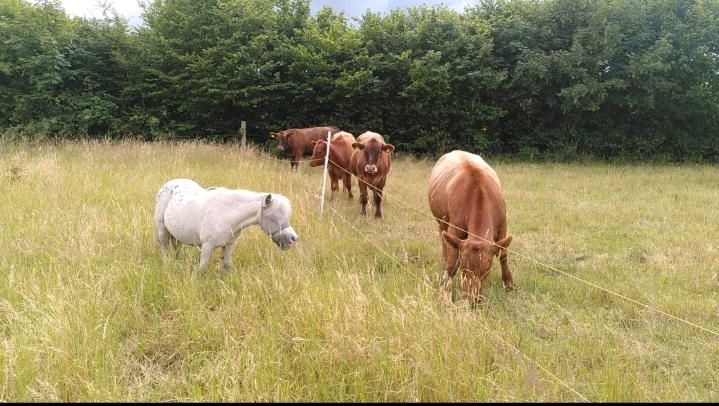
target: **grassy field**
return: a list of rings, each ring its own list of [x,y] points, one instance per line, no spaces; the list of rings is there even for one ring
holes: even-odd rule
[[[323,172],[303,164],[295,175],[288,166],[230,146],[198,143],[71,142],[56,144],[0,144],[0,400],[5,401],[201,401],[583,401],[715,401],[719,401],[719,337],[637,305],[537,264],[534,260],[718,332],[719,328],[719,170],[716,166],[685,165],[522,164],[485,159],[497,170],[505,188],[510,233],[514,236],[509,261],[519,290],[503,292],[498,261],[494,262],[486,301],[475,310],[463,303],[441,304],[436,289],[441,273],[441,248],[435,222],[427,215],[426,186],[433,161],[396,157],[385,191],[384,220],[358,217],[358,201],[337,195],[320,217],[318,196]],[[187,176],[204,184],[282,193],[294,202],[292,224],[301,239],[297,248],[282,252],[256,226],[245,231],[238,240],[233,273],[222,272],[220,250],[215,251],[205,275],[198,275],[199,249],[184,246],[177,260],[163,260],[154,238],[154,194],[166,180]]]

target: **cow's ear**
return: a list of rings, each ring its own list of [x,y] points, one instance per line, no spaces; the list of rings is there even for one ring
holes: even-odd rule
[[[505,249],[509,246],[512,241],[512,237],[511,235],[507,235],[507,236],[500,240],[495,243],[496,252],[499,253],[500,249]]]
[[[394,145],[390,144],[386,144],[382,146],[382,151],[389,153],[393,152],[395,148]]]
[[[316,141],[312,141],[311,144],[314,146],[319,142],[315,140]]]
[[[270,132],[269,135],[270,138],[275,138],[277,134],[278,133],[272,132]]]
[[[444,239],[448,244],[456,249],[460,249],[463,244],[464,241],[450,234],[443,230],[442,235]]]
[[[267,207],[271,204],[272,200],[272,196],[271,194],[267,194],[263,202],[263,207]]]
[[[357,149],[362,150],[364,149],[364,144],[357,142],[356,142],[352,144],[353,149]]]

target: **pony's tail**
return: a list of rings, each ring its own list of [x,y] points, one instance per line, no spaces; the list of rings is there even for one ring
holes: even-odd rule
[[[173,194],[173,189],[166,184],[159,190],[156,196],[156,201],[155,220],[157,228],[157,234],[156,236],[159,243],[162,239],[161,233],[166,230],[164,222],[164,214],[168,204]]]

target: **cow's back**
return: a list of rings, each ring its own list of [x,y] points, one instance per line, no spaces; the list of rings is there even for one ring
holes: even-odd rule
[[[353,134],[350,133],[345,131],[341,131],[334,133],[331,138],[331,140],[333,144],[336,142],[347,143],[351,146],[356,140]]]
[[[337,127],[329,126],[323,127],[314,127],[297,129],[293,129],[295,135],[293,137],[293,149],[298,153],[312,154],[313,146],[311,142],[321,140],[326,140],[329,131],[331,135],[337,133],[340,131]]]
[[[332,136],[331,142],[334,147],[332,149],[333,153],[339,155],[332,159],[346,168],[347,170],[353,153],[352,144],[356,141],[354,136],[350,133],[341,131]]]
[[[464,151],[456,150],[442,156],[433,167],[430,177],[428,195],[431,211],[435,217],[446,220],[449,214],[449,207],[456,200],[470,200],[468,193],[472,193],[472,189],[459,185],[461,181],[467,182],[470,176],[470,168],[480,171],[488,176],[485,178],[496,183],[496,189],[501,192],[501,184],[495,171],[480,156]]]

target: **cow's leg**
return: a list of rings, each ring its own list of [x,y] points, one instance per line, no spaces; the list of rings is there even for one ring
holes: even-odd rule
[[[297,172],[300,161],[302,157],[301,153],[296,153],[290,158],[291,160],[291,169],[295,172]]]
[[[375,217],[377,218],[381,218],[382,216],[381,208],[382,196],[382,190],[380,189],[375,188],[374,190],[373,188],[373,193],[375,209]]]
[[[459,267],[458,256],[458,250],[448,244],[442,236],[442,231],[444,231],[448,228],[445,226],[440,228],[440,237],[442,245],[443,254],[443,258],[445,266],[445,270],[440,285],[440,290],[442,290],[442,296],[451,302],[453,283],[453,279]]]
[[[368,202],[368,193],[366,184],[363,182],[358,177],[358,185],[360,192],[360,204],[361,208],[360,213],[362,215],[366,215],[366,206]]]
[[[228,271],[231,270],[232,266],[232,255],[235,245],[235,241],[231,241],[226,245],[225,246],[223,250],[223,263],[224,269]]]
[[[202,244],[201,250],[201,254],[199,268],[199,273],[203,273],[207,266],[211,255],[213,250],[214,250],[215,246],[208,242]]]
[[[375,215],[376,218],[382,218],[381,206],[383,194],[383,187],[384,189],[386,179],[381,179],[373,188],[374,195]]]
[[[453,279],[445,269],[445,271],[442,276],[439,287],[439,294],[441,299],[451,304],[452,300]]]
[[[508,254],[506,249],[499,248],[499,255],[503,283],[505,291],[510,291],[514,290],[514,286],[513,277],[510,269],[508,263]],[[506,225],[501,227],[499,232],[497,236],[497,241],[503,240],[506,236]]]
[[[346,173],[343,176],[343,182],[345,189],[346,190],[348,194],[348,198],[351,199],[353,198],[352,191],[351,192],[352,177],[350,174]]]
[[[339,181],[337,176],[333,174],[330,174],[331,182],[331,198],[329,199],[333,200],[334,198],[335,192],[339,190]]]
[[[500,249],[500,262],[502,274],[502,279],[504,284],[504,288],[506,291],[510,291],[514,290],[514,286],[513,277],[510,269],[508,263],[508,255],[506,249]]]

